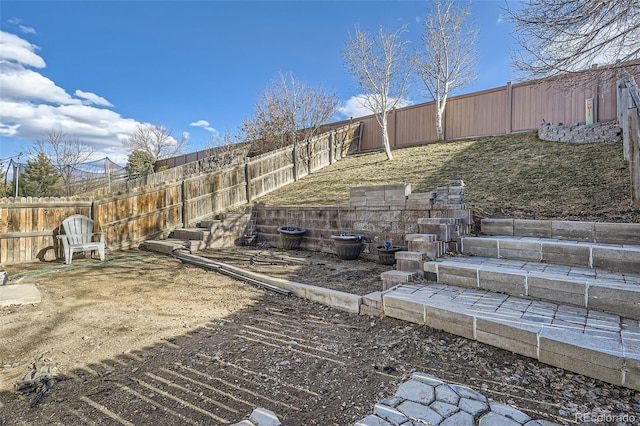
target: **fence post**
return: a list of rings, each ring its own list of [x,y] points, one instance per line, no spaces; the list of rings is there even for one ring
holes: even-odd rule
[[[513,98],[512,93],[512,82],[508,81],[506,88],[506,113],[505,134],[511,134],[512,128],[512,104]]]
[[[624,91],[626,88],[625,79],[617,79],[617,89],[616,106],[617,120],[620,125],[624,122],[626,115],[626,111],[627,105],[626,98]]]
[[[329,157],[329,165],[333,164],[334,160],[333,158],[334,156],[334,151],[335,139],[336,139],[335,135],[336,133],[334,129],[328,136]]]
[[[397,108],[393,107],[395,108],[392,110],[393,116],[393,131],[388,133],[390,133],[392,137],[392,141],[390,141],[390,146],[395,148],[396,147],[397,135]]]
[[[296,151],[297,142],[295,142],[292,149],[293,172],[293,176],[295,182],[299,180],[299,168],[297,150]]]
[[[631,188],[632,202],[635,207],[640,207],[640,123],[639,108],[629,108],[627,111],[627,127],[623,130],[629,133],[629,140],[631,159],[630,165],[631,181]]]
[[[629,125],[629,116],[626,111],[631,107],[630,102],[630,95],[628,87],[623,87],[618,89],[619,98],[618,99],[618,116],[622,117],[619,123],[620,126],[623,130],[623,156],[626,161],[631,161],[631,153],[630,132],[628,131]]]
[[[245,189],[246,187],[246,201],[248,205],[251,201],[251,179],[249,167],[249,161],[248,157],[245,157],[244,173],[244,177],[246,184]]]
[[[187,184],[186,179],[182,181],[181,187],[182,197],[181,195],[182,201],[182,216],[183,228],[187,228],[188,226],[189,214],[189,210],[187,194]]]

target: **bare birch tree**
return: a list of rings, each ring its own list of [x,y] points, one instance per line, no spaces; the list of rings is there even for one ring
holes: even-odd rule
[[[426,96],[434,100],[436,106],[435,121],[438,140],[444,140],[443,117],[448,96],[452,92],[474,81],[477,76],[475,70],[478,57],[476,47],[478,30],[475,25],[467,22],[470,12],[470,3],[465,7],[458,7],[455,0],[433,0],[430,12],[424,22],[424,27],[422,39],[423,45],[422,51],[415,56],[417,72],[423,83],[423,88]]]
[[[127,140],[123,141],[123,146],[127,148],[131,151],[143,151],[152,155],[155,161],[177,155],[187,148],[189,141],[188,137],[184,134],[178,139],[174,138],[170,130],[161,125],[142,124],[138,124],[135,131]]]
[[[77,137],[69,137],[60,129],[50,129],[44,139],[37,139],[34,144],[33,149],[37,155],[41,155],[49,159],[53,165],[59,172],[66,189],[67,196],[71,195],[71,184],[74,179],[74,173],[80,164],[85,162],[91,157],[94,152],[93,148]]]
[[[255,105],[256,115],[243,121],[243,130],[248,140],[260,141],[262,145],[260,152],[284,146],[288,144],[305,141],[316,134],[321,125],[327,122],[336,111],[339,104],[338,96],[319,86],[310,86],[298,80],[291,74],[280,74],[278,79],[274,80]]]
[[[636,0],[536,0],[506,7],[508,17],[514,24],[514,36],[522,50],[513,53],[512,61],[515,69],[529,78],[557,77],[563,74],[588,69],[597,64],[602,71],[628,61],[640,58],[640,2]]]
[[[373,112],[381,129],[384,147],[386,155],[389,160],[393,159],[388,134],[388,115],[406,96],[408,92],[410,79],[414,69],[408,50],[409,41],[401,41],[401,34],[406,31],[406,25],[394,32],[386,33],[381,25],[375,38],[356,25],[355,34],[346,42],[342,55],[349,73],[353,75],[364,94],[359,98],[363,106]]]

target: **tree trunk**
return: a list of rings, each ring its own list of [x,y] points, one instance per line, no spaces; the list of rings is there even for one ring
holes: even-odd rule
[[[383,143],[386,155],[388,160],[392,160],[393,156],[391,151],[388,133],[387,118],[386,114],[384,114],[382,118],[382,123],[381,125],[382,129]]]
[[[443,127],[443,121],[442,119],[445,107],[446,98],[442,99],[436,99],[436,123],[437,139],[440,141],[445,139]]]

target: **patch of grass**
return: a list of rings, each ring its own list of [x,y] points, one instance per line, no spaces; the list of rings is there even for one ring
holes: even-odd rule
[[[361,154],[350,156],[309,176],[256,200],[271,205],[325,205],[348,204],[350,187],[400,183],[411,183],[413,192],[429,192],[453,179],[463,179],[466,184],[466,201],[478,217],[506,217],[536,219],[553,219],[640,222],[640,211],[631,206],[629,166],[623,158],[622,143],[573,144],[543,141],[537,138],[536,131],[505,136],[476,138],[393,150],[394,159],[388,162],[383,152]]]

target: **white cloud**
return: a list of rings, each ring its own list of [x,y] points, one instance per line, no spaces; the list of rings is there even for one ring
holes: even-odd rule
[[[0,135],[9,136],[14,136],[17,132],[17,131],[20,126],[21,125],[15,124],[8,124],[0,123]]]
[[[113,106],[109,101],[102,97],[90,92],[85,92],[80,90],[76,90],[74,94],[77,97],[84,99],[87,102],[83,102],[83,104],[93,104],[112,107]]]
[[[197,127],[199,127],[210,132],[214,134],[218,134],[219,133],[215,128],[211,127],[210,123],[208,121],[204,120],[200,120],[190,123],[190,126]]]
[[[2,31],[0,31],[0,61],[4,62],[9,61],[14,62],[19,64],[36,68],[44,68],[46,65],[44,60],[34,52],[39,48],[27,41],[13,34]]]
[[[67,104],[80,103],[80,101],[71,97],[65,90],[59,87],[51,80],[39,73],[23,67],[5,63],[0,63],[0,84],[2,91],[0,94],[0,98],[5,99],[21,99],[31,101],[36,101],[36,100],[53,103]]]
[[[497,25],[502,24],[505,20],[505,15],[503,14],[499,14],[497,19],[496,22]]]
[[[356,118],[374,114],[373,111],[365,106],[365,101],[364,103],[365,96],[361,94],[359,95],[353,96],[345,102],[342,106],[338,108],[338,111],[343,114],[347,118],[351,117]],[[400,99],[397,104],[395,108],[400,108],[414,104],[410,100]]]
[[[351,117],[356,118],[373,114],[371,110],[363,106],[361,99],[362,99],[362,95],[356,95],[358,96],[353,96],[345,102],[342,106],[338,108],[338,111],[348,118]]]
[[[31,141],[44,137],[50,129],[61,129],[68,137],[77,138],[94,149],[94,159],[107,157],[120,164],[125,164],[128,153],[122,144],[135,130],[139,122],[122,116],[108,108],[113,106],[108,100],[92,92],[79,90],[75,90],[72,95],[40,72],[32,69],[42,69],[46,67],[45,61],[34,52],[39,48],[16,35],[0,31],[0,111],[0,136],[4,139],[1,144],[9,146],[19,141]]]
[[[19,25],[19,29],[22,33],[29,34],[36,34],[36,30],[34,28],[22,25]]]

